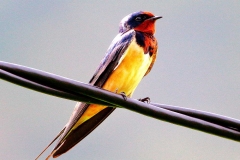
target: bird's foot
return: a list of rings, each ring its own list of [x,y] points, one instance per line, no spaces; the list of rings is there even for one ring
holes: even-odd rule
[[[145,103],[146,101],[146,103],[150,103],[150,98],[148,97],[143,98],[137,99],[140,101]]]
[[[121,92],[120,94],[126,102],[127,99],[127,97],[125,93],[126,92]]]

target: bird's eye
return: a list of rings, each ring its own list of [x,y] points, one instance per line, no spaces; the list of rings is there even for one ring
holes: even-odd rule
[[[135,20],[137,21],[141,21],[143,19],[140,17],[136,17]]]

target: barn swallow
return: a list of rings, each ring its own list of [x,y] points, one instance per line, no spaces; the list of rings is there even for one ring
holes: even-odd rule
[[[154,36],[155,30],[155,21],[163,17],[153,15],[152,13],[144,11],[139,11],[128,15],[121,20],[118,35],[113,40],[107,51],[107,52],[89,83],[90,84],[118,94],[124,93],[126,97],[131,97],[142,78],[148,74],[152,68],[157,56],[157,41]],[[93,104],[80,103],[77,103],[71,116],[68,122],[62,130],[56,137],[43,151],[36,159],[59,137],[59,141],[47,159],[51,157],[56,158],[69,150],[84,138],[91,132],[116,109],[115,108]]]

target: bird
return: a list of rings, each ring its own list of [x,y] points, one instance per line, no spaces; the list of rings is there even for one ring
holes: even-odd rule
[[[163,17],[159,16],[154,16],[153,13],[146,11],[138,11],[125,16],[120,22],[118,35],[113,40],[108,49],[105,56],[100,63],[92,78],[90,79],[89,84],[115,93],[123,95],[124,99],[131,96],[142,79],[145,76],[150,72],[156,59],[158,47],[157,40],[154,36],[155,30],[155,21]],[[52,157],[55,158],[67,152],[84,138],[91,132],[115,110],[115,108],[111,107],[94,104],[89,104],[78,102],[75,107],[69,121],[54,139],[39,155],[36,159],[38,159],[43,152],[57,139],[59,139],[55,147],[46,159],[46,160]]]

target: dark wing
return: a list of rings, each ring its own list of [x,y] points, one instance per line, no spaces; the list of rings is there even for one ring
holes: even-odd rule
[[[89,83],[95,86],[102,87],[105,82],[111,73],[118,64],[119,61],[123,54],[135,35],[135,31],[133,30],[131,30],[123,34],[121,33],[120,33],[116,36],[109,47],[107,51],[107,53],[103,60],[101,62],[98,68],[95,72]]]
[[[108,115],[112,113],[112,112],[115,108],[108,107],[104,109],[94,116],[79,126],[75,129],[71,131],[72,127],[75,125],[89,105],[89,104],[84,103],[80,103],[79,105],[75,107],[74,112],[71,116],[69,121],[65,127],[64,131],[61,136],[59,142],[54,149],[52,153],[53,157],[57,157],[66,152],[79,142],[84,138],[99,125],[102,121],[106,119]],[[96,71],[89,83],[93,85],[101,88],[104,84],[112,72],[118,64],[119,61],[123,54],[135,35],[135,31],[131,30],[123,34],[118,34],[112,42],[110,46],[107,51],[107,53],[105,57],[101,62],[99,67]]]

